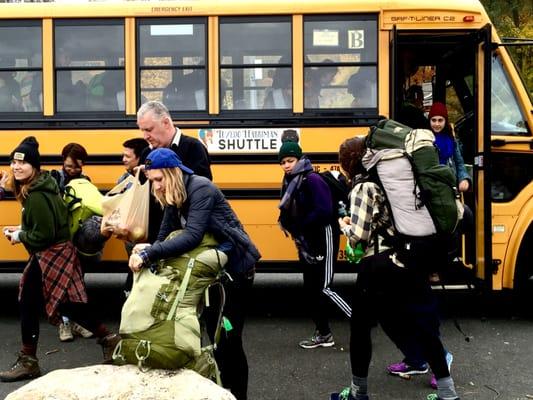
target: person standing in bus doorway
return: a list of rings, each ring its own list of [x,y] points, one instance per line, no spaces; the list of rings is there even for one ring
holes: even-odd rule
[[[350,356],[352,375],[351,386],[331,396],[331,400],[368,400],[368,375],[372,353],[371,329],[379,322],[389,337],[398,337],[405,335],[416,339],[437,378],[437,395],[432,394],[428,396],[428,400],[459,400],[446,362],[445,351],[440,340],[437,329],[428,329],[426,323],[438,326],[439,322],[432,292],[427,275],[420,273],[416,266],[405,265],[397,260],[395,251],[386,238],[394,237],[395,233],[384,193],[378,185],[370,180],[363,166],[365,160],[371,161],[372,154],[366,152],[365,137],[357,137],[345,140],[341,145],[339,151],[339,159],[341,167],[349,177],[353,186],[350,196],[350,215],[339,219],[339,227],[354,248],[359,243],[364,244],[365,252],[360,262],[358,276],[354,290],[353,303],[359,306],[357,312],[353,313],[351,319]],[[418,307],[424,303],[426,307]]]
[[[467,172],[459,144],[454,135],[448,120],[448,111],[445,104],[440,102],[434,102],[431,107],[428,115],[429,119],[430,127],[435,136],[435,144],[439,151],[439,158],[440,164],[446,165],[450,165],[455,172],[459,191],[464,192],[468,191],[471,185],[471,178]]]
[[[414,129],[429,129],[429,124],[424,112],[423,97],[424,97],[422,85],[411,85],[407,90],[405,94],[405,99],[400,108],[397,120],[403,124]]]
[[[150,152],[146,159],[145,170],[152,184],[152,191],[164,209],[164,216],[156,243],[148,244],[137,244],[129,261],[130,268],[135,271],[163,258],[180,256],[198,246],[206,232],[212,233],[221,245],[217,248],[229,257],[225,268],[227,275],[222,281],[226,295],[223,315],[230,324],[224,323],[225,332],[221,334],[220,340],[215,351],[215,357],[220,369],[223,386],[229,389],[238,400],[247,400],[248,372],[248,365],[242,342],[245,312],[253,282],[256,262],[260,259],[260,255],[229,204],[220,190],[207,178],[195,175],[192,170],[186,167],[178,156],[169,149],[159,148]],[[218,312],[215,318],[207,317],[208,332],[212,335],[218,322]],[[170,240],[163,240],[176,229],[184,229],[181,234]],[[212,307],[218,308],[212,301]]]
[[[19,287],[19,299],[21,319],[22,346],[17,360],[9,370],[0,372],[0,380],[6,382],[35,378],[41,374],[36,355],[39,335],[39,326],[40,312],[44,308],[50,322],[57,325],[61,319],[60,315],[67,315],[82,323],[96,336],[104,351],[104,361],[110,361],[113,349],[120,339],[117,334],[113,334],[99,321],[93,315],[88,302],[80,264],[74,247],[70,239],[66,206],[59,195],[57,185],[48,172],[40,170],[40,155],[38,149],[38,143],[34,137],[27,137],[11,153],[12,186],[16,198],[23,205],[21,225],[4,227],[4,235],[13,245],[22,243],[30,255],[28,262],[23,272]]]
[[[279,150],[278,159],[285,174],[282,185],[279,222],[282,229],[290,234],[295,243],[302,268],[304,285],[309,310],[315,326],[315,331],[311,338],[300,342],[299,346],[305,349],[311,349],[319,347],[330,347],[335,345],[329,322],[328,309],[330,299],[350,318],[352,309],[337,293],[331,290],[330,285],[333,279],[334,267],[339,245],[339,231],[334,215],[331,192],[327,184],[318,174],[313,172],[313,167],[308,158],[304,156],[298,143],[291,141],[285,141]]]

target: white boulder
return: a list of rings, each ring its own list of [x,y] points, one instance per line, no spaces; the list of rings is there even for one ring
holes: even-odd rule
[[[141,372],[136,366],[130,365],[121,366],[105,365],[97,365],[81,368],[56,370],[34,380],[8,395],[5,400],[170,400],[236,400],[231,393],[193,371],[184,369],[176,371],[156,370]]]

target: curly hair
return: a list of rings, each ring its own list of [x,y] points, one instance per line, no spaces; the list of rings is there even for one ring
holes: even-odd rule
[[[366,151],[366,136],[360,137],[361,136],[347,139],[340,145],[339,152],[339,162],[342,169],[351,180],[358,174],[364,171],[361,161]]]

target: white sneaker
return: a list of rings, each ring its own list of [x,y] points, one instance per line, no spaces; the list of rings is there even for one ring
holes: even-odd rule
[[[74,337],[72,332],[71,325],[69,322],[62,322],[59,326],[59,340],[63,342],[69,342],[74,340]]]
[[[93,337],[93,333],[77,323],[73,321],[70,322],[72,332],[75,336],[79,336],[85,338],[89,338]]]

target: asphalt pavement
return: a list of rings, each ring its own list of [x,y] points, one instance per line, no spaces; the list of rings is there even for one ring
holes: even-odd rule
[[[339,310],[332,309],[332,328],[336,344],[333,348],[306,350],[300,349],[297,344],[302,339],[312,334],[313,325],[306,315],[300,274],[258,274],[245,331],[244,339],[250,367],[249,400],[328,400],[331,392],[336,391],[349,384],[351,378],[348,347],[349,337],[349,323]],[[454,355],[452,373],[462,400],[522,400],[533,399],[533,322],[531,318],[517,317],[508,298],[500,295],[481,300],[473,293],[437,292],[443,308],[442,335],[445,345]],[[369,380],[369,391],[372,400],[403,400],[424,399],[432,390],[429,386],[429,373],[406,380],[390,376],[385,371],[386,364],[401,360],[401,355],[378,327],[374,333],[374,351]],[[59,343],[56,328],[42,321],[38,355],[43,372],[64,368],[73,368],[101,362],[101,351],[93,339],[78,339],[69,343]],[[3,305],[0,320],[0,369],[8,368],[15,358],[20,342],[19,324],[16,300],[18,274],[1,274],[0,279],[0,299]],[[86,278],[89,294],[104,321],[113,329],[117,329],[122,301],[121,286],[124,279],[124,274],[88,274]],[[341,295],[348,298],[356,275],[346,274],[336,278],[335,285]],[[0,383],[0,398],[23,385],[25,381],[13,383]],[[454,325],[453,316],[458,320],[462,329],[471,339],[468,343]],[[355,311],[364,305],[354,305]]]

